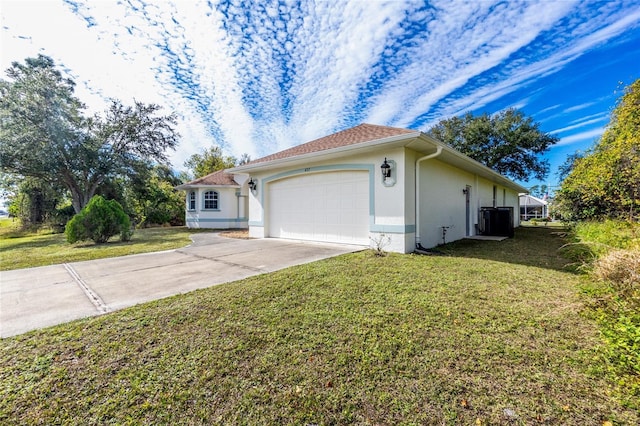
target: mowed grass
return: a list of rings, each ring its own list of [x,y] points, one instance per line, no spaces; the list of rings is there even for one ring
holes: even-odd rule
[[[537,227],[556,228],[556,229],[560,228],[562,229],[566,228],[566,224],[562,222],[558,221],[549,222],[540,220],[530,220],[528,221],[523,221],[519,224],[524,227]]]
[[[583,297],[580,291],[584,278],[563,270],[564,261],[556,250],[565,242],[548,229],[518,229],[516,238],[502,242],[463,241],[442,248],[443,256],[394,255],[379,258],[367,251],[308,264],[134,307],[118,312],[5,339],[0,342],[0,424],[279,424],[319,425],[340,424],[560,424],[566,425],[639,424],[639,413],[623,408],[611,395],[611,384],[605,379],[603,362],[596,351],[600,342],[594,322],[582,315]]]
[[[27,232],[19,230],[15,224],[9,219],[0,220],[0,270],[8,270],[103,258],[168,250],[183,247],[191,243],[189,236],[198,231],[184,227],[151,228],[135,230],[130,242],[119,242],[117,235],[109,243],[96,245],[91,241],[72,244],[67,243],[64,234],[45,231],[35,232]]]

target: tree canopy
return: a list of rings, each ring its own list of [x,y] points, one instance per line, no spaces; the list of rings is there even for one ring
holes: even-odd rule
[[[562,183],[557,199],[560,209],[564,216],[570,219],[593,219],[626,217],[634,220],[640,206],[640,78],[625,88],[623,95],[618,101],[603,135],[593,148],[582,157],[578,156],[572,159],[570,171]]]
[[[540,185],[535,185],[529,188],[529,194],[535,197],[539,198],[543,198],[548,195],[548,186],[544,184]]]
[[[428,131],[431,135],[466,155],[502,174],[513,179],[528,181],[531,177],[544,181],[549,170],[548,161],[540,158],[553,144],[557,143],[558,138],[541,131],[538,124],[518,110],[514,109],[508,109],[492,115],[486,113],[478,116],[468,113],[460,117],[455,117],[441,121]]]
[[[37,58],[26,58],[24,65],[15,61],[7,71],[9,80],[0,80],[0,167],[3,171],[25,177],[31,177],[62,185],[70,192],[74,209],[78,213],[94,195],[99,186],[108,179],[118,175],[130,175],[153,161],[162,163],[167,161],[166,149],[175,149],[179,136],[175,129],[176,119],[175,114],[159,115],[160,106],[135,102],[133,106],[126,106],[114,99],[105,114],[88,117],[84,114],[85,107],[74,95],[74,81],[64,77],[55,67],[54,60],[40,54]]]
[[[216,146],[212,146],[207,149],[203,149],[201,153],[193,154],[183,165],[191,170],[195,179],[205,176],[216,171],[234,167],[237,162],[236,158],[231,156],[225,156],[220,147]],[[245,159],[249,159],[248,155],[244,154],[242,158]]]
[[[182,182],[167,165],[156,165],[123,184],[121,193],[123,197],[122,204],[132,210],[127,212],[136,220],[136,225],[141,226],[156,224],[184,225],[185,215],[184,217],[185,204],[184,193],[174,189]]]

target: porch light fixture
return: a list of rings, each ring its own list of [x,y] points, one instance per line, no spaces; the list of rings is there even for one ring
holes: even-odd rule
[[[248,185],[249,188],[252,192],[256,190],[257,188],[257,182],[252,179],[254,178],[250,178],[250,182],[249,180]]]
[[[387,162],[387,158],[385,157],[384,161],[380,167],[381,167],[382,175],[383,178],[390,178],[391,176],[391,165]]]
[[[463,194],[466,195],[467,195],[469,191],[468,188],[463,188],[465,189],[462,189]]]

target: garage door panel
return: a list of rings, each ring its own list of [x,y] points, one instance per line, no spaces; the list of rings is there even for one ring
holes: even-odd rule
[[[268,234],[273,237],[359,244],[368,244],[369,200],[369,176],[367,171],[340,171],[294,177],[270,183],[268,189]]]

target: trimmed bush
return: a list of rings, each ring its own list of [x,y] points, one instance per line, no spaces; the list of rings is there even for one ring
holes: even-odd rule
[[[115,200],[107,200],[96,194],[84,208],[67,223],[65,231],[67,240],[70,244],[79,241],[92,240],[96,243],[106,243],[111,237],[120,234],[120,241],[129,241],[132,234],[130,220],[119,203]]]

